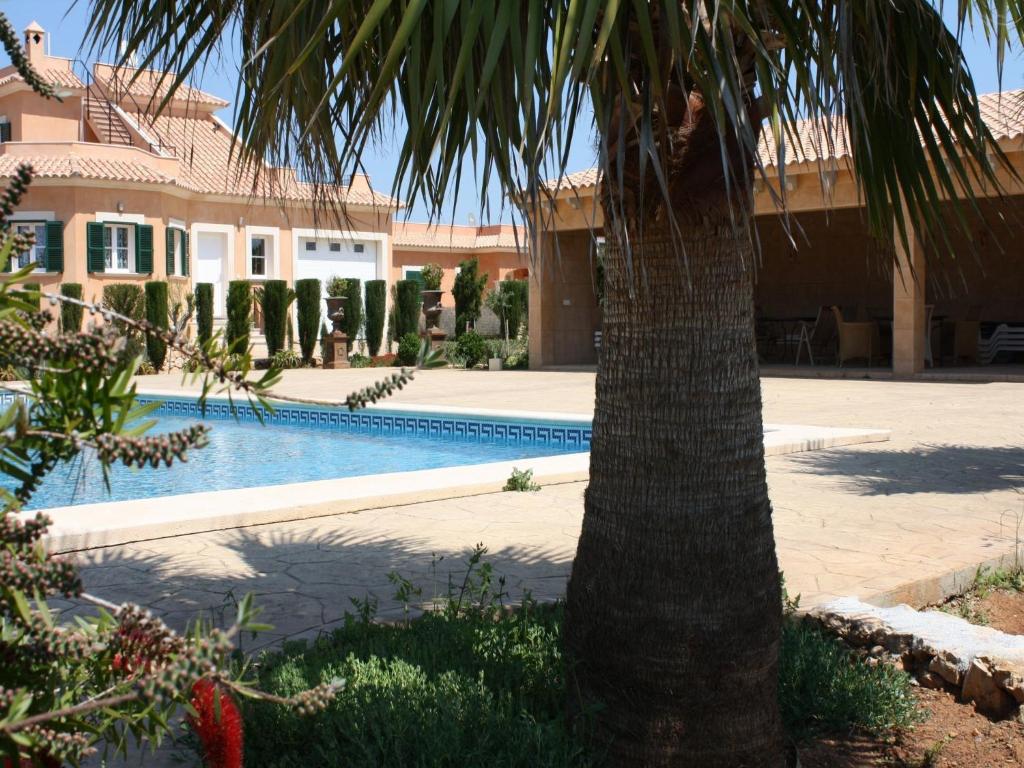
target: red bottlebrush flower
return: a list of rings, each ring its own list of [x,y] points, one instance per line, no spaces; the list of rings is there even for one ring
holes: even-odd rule
[[[206,768],[243,768],[243,731],[242,716],[232,696],[223,688],[219,689],[220,705],[220,716],[218,720],[214,699],[219,687],[207,678],[201,678],[193,685],[191,704],[198,714],[198,717],[189,717],[189,724],[197,734],[202,745]]]

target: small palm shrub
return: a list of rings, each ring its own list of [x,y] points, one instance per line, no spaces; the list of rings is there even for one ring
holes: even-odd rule
[[[213,334],[214,294],[214,286],[210,283],[197,283],[195,291],[195,295],[197,318],[197,331],[199,344],[204,344],[211,339]]]
[[[293,350],[283,348],[276,351],[270,358],[270,364],[272,368],[281,369],[293,369],[303,367],[303,362],[301,356]]]
[[[168,303],[168,283],[164,281],[147,281],[144,286],[146,310],[146,319],[154,327],[163,330],[167,329],[169,316]],[[146,347],[149,360],[153,367],[155,372],[159,372],[163,367],[166,358],[167,346],[164,340],[158,335],[151,334],[146,336]]]
[[[460,272],[456,275],[452,293],[455,300],[456,318],[455,329],[456,337],[460,337],[467,329],[467,325],[470,329],[481,314],[482,298],[488,278],[488,274],[479,275],[479,261],[475,258],[460,262]]]
[[[307,364],[311,364],[317,341],[317,336],[321,321],[321,288],[320,281],[315,278],[296,280],[295,287],[299,341],[303,361]]]
[[[252,290],[251,283],[247,280],[234,280],[229,283],[227,299],[227,312],[226,341],[230,349],[235,352],[245,351],[249,345],[249,336],[252,323]]]
[[[474,331],[469,331],[458,337],[456,344],[456,349],[458,357],[463,360],[466,368],[472,368],[483,362],[489,353],[488,345],[486,340]]]
[[[285,280],[269,280],[264,283],[261,298],[261,305],[264,321],[265,335],[269,356],[272,357],[284,347],[287,322],[287,314],[289,299],[289,289]]]
[[[421,291],[420,284],[414,280],[401,280],[396,283],[395,320],[395,330],[394,335],[397,340],[401,341],[406,334],[417,333],[419,326],[419,317],[421,305]]]
[[[396,359],[398,364],[404,366],[411,366],[416,365],[421,345],[421,340],[417,333],[411,332],[402,336],[400,340]]]
[[[533,469],[520,470],[514,467],[512,472],[505,485],[502,491],[511,492],[526,492],[539,491],[542,487],[533,480]]]
[[[60,329],[66,333],[76,333],[81,330],[83,314],[83,306],[66,302],[62,302],[60,310]],[[60,288],[61,295],[72,299],[81,300],[83,296],[83,286],[78,283],[63,283]]]
[[[378,355],[383,342],[384,324],[386,313],[386,300],[387,290],[385,280],[374,280],[366,282],[366,303],[365,312],[366,336],[370,357]]]

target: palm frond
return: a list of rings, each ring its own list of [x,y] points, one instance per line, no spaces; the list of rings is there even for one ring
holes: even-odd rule
[[[468,0],[192,0],[91,0],[92,19],[87,34],[93,50],[109,49],[124,39],[123,55],[174,72],[172,86],[180,85],[229,33],[238,34],[243,57],[234,124],[248,159],[297,167],[302,177],[319,185],[335,184],[361,167],[364,154],[399,127],[393,195],[423,202],[436,214],[461,191],[458,181],[470,164],[482,180],[480,206],[487,209],[486,185],[493,177],[531,211],[543,211],[544,177],[563,175],[569,146],[596,130],[607,183],[613,183],[610,225],[621,228],[647,206],[666,206],[671,218],[672,154],[678,140],[679,109],[698,93],[711,117],[730,194],[744,195],[756,174],[766,174],[757,151],[759,141],[772,141],[780,159],[797,150],[792,126],[796,120],[816,120],[828,142],[845,128],[852,144],[854,166],[872,229],[878,234],[905,233],[903,211],[920,226],[944,233],[943,201],[960,199],[980,182],[996,185],[996,170],[988,155],[1006,162],[983,121],[974,84],[959,43],[966,27],[974,24],[992,40],[1001,68],[1007,51],[1024,38],[1024,0],[956,0],[958,25],[948,30],[942,20],[942,3],[908,0],[581,0],[472,2]],[[580,125],[592,103],[594,126]],[[956,208],[960,222],[971,203]]]

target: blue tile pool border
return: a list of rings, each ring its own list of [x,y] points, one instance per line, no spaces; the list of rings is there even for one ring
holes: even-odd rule
[[[288,426],[312,428],[373,435],[525,444],[560,448],[568,452],[590,451],[592,428],[589,422],[551,421],[541,419],[453,414],[415,410],[374,408],[352,411],[344,407],[274,404],[273,410],[236,400],[233,406],[227,400],[208,398],[205,413],[194,399],[141,394],[136,399],[139,404],[155,402],[162,403],[153,414],[210,421],[231,420]],[[15,396],[10,393],[1,393],[0,406],[7,407]]]

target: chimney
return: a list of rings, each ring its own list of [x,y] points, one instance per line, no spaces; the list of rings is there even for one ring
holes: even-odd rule
[[[41,63],[46,56],[46,32],[35,20],[24,29],[25,49],[26,55],[30,64],[36,65]]]

